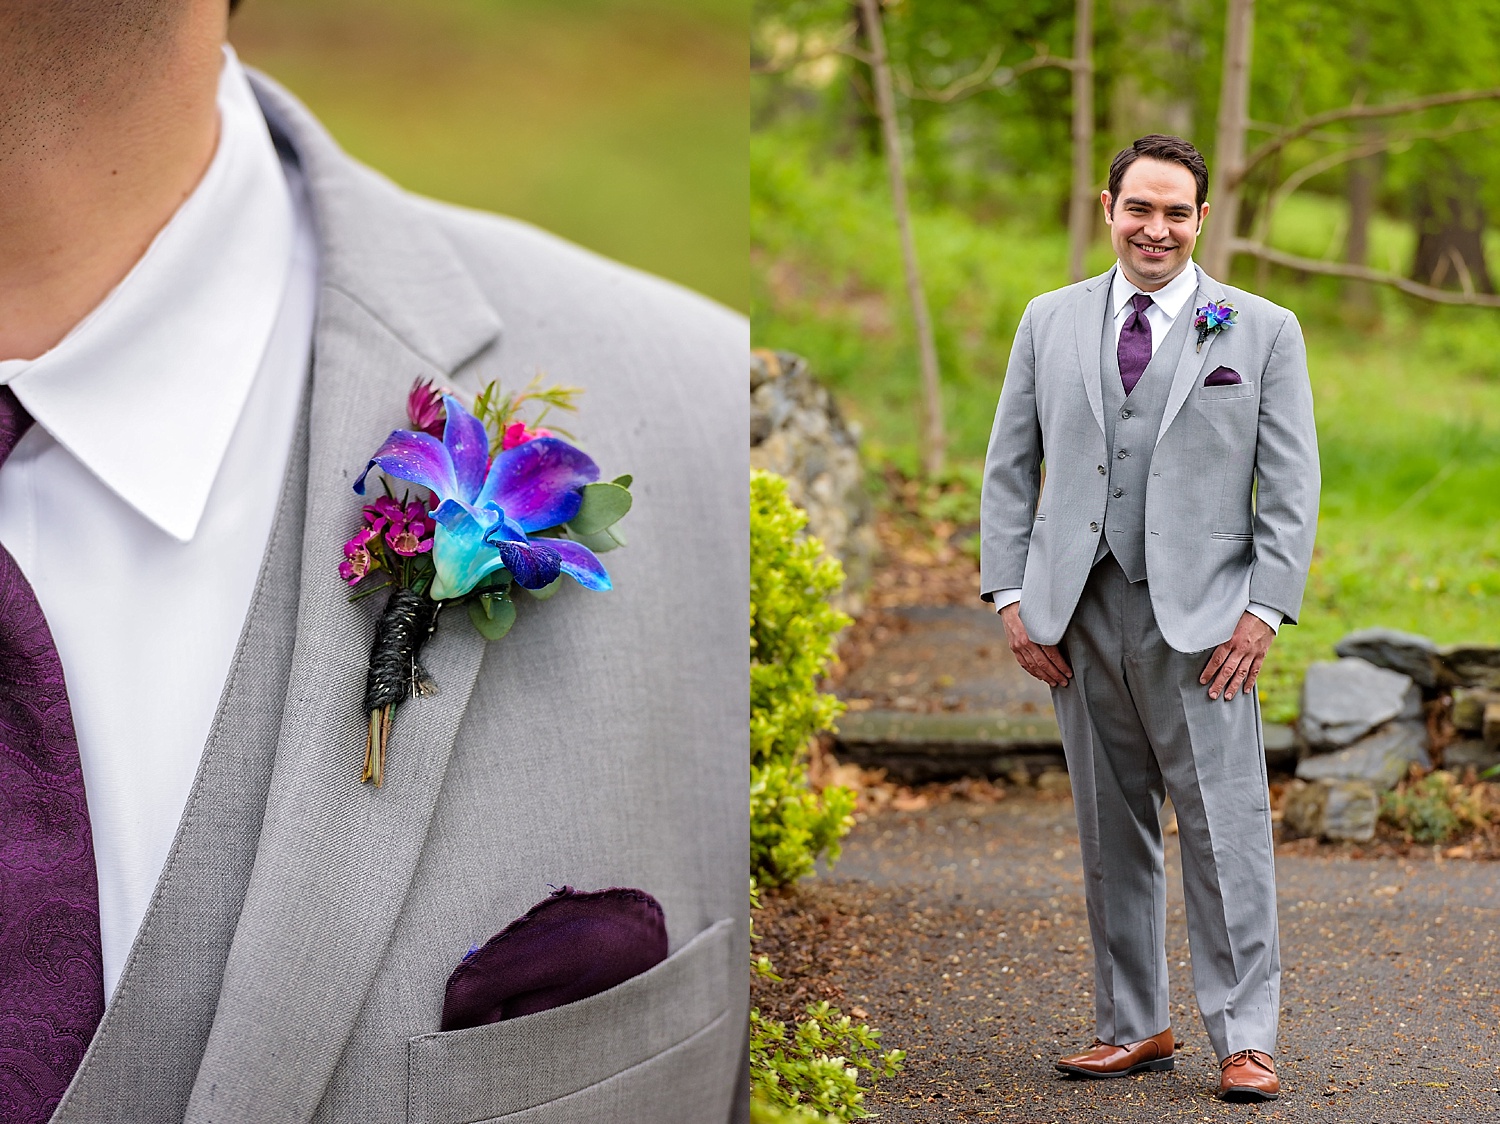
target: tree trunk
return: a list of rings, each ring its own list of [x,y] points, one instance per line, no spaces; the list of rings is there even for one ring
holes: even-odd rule
[[[877,112],[880,118],[895,213],[902,248],[905,276],[919,348],[925,416],[923,447],[924,470],[931,476],[939,475],[945,467],[946,440],[936,348],[912,233],[901,142],[895,107],[892,83],[877,0],[859,0],[871,52],[871,67],[875,82]]]
[[[1436,287],[1484,293],[1494,292],[1486,263],[1483,246],[1486,217],[1480,198],[1481,181],[1450,159],[1446,175],[1423,177],[1418,183],[1414,205],[1414,219],[1418,238],[1411,279]]]
[[[1094,131],[1093,0],[1076,0],[1072,76],[1073,119],[1072,124],[1072,178],[1069,215],[1069,280],[1075,282],[1084,279],[1086,252],[1091,241],[1098,204],[1096,199],[1092,160]]]
[[[1210,197],[1212,211],[1199,260],[1206,272],[1219,280],[1227,280],[1232,257],[1231,246],[1238,230],[1240,203],[1245,172],[1245,139],[1247,130],[1250,70],[1253,41],[1254,0],[1228,0],[1221,90],[1214,157],[1215,166]]]
[[[1352,161],[1347,176],[1348,229],[1344,258],[1346,263],[1358,266],[1368,265],[1370,225],[1375,213],[1377,194],[1383,168],[1383,155],[1378,153]],[[1374,309],[1374,291],[1371,286],[1352,280],[1344,284],[1344,298],[1347,304],[1359,311],[1367,313]],[[1365,130],[1364,140],[1374,142],[1378,130]]]

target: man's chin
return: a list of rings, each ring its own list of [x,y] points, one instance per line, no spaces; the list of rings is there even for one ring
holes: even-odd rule
[[[1154,283],[1165,283],[1173,279],[1187,264],[1186,259],[1179,259],[1175,254],[1164,257],[1146,257],[1137,252],[1131,255],[1131,268],[1141,279]]]

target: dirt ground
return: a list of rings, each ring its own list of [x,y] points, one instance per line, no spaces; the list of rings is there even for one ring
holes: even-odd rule
[[[867,1105],[882,1121],[1139,1122],[1240,1119],[1401,1124],[1500,1119],[1500,1065],[1496,1028],[1500,1012],[1500,868],[1488,861],[1448,861],[1441,851],[1384,844],[1359,850],[1294,843],[1277,849],[1283,972],[1280,1070],[1283,1099],[1259,1106],[1225,1105],[1212,1098],[1218,1072],[1192,998],[1176,839],[1169,837],[1169,942],[1174,1030],[1179,1042],[1176,1072],[1102,1082],[1069,1082],[1052,1069],[1056,1056],[1088,1045],[1093,1036],[1091,958],[1072,805],[1066,795],[980,784],[967,790],[981,799],[904,793],[868,804],[836,867],[790,891],[769,895],[757,918],[758,952],[768,953],[785,982],[755,981],[754,1000],[763,1010],[791,1019],[810,1001],[822,997],[883,1031],[883,1046],[907,1050],[906,1070],[871,1093]]]

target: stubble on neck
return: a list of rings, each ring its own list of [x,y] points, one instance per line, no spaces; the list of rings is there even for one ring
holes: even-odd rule
[[[5,0],[0,5],[0,359],[34,357],[54,345],[122,279],[201,178],[217,142],[216,95],[226,10],[223,0]]]

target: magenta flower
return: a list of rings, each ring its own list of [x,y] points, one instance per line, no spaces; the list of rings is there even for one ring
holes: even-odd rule
[[[544,428],[529,429],[524,423],[518,421],[507,426],[502,436],[502,451],[508,450],[538,438],[555,436],[552,432]]]
[[[377,534],[376,530],[366,527],[357,532],[344,546],[345,560],[339,564],[339,575],[351,586],[356,584],[379,566],[379,560],[368,548],[368,544]]]
[[[441,391],[437,389],[431,381],[418,379],[413,385],[408,397],[408,415],[413,430],[424,432],[441,440],[443,432],[445,415]]]
[[[380,497],[362,510],[372,533],[384,532],[385,542],[398,554],[407,557],[430,551],[433,546],[432,538],[433,524],[422,502],[412,501],[403,506],[389,497]]]

